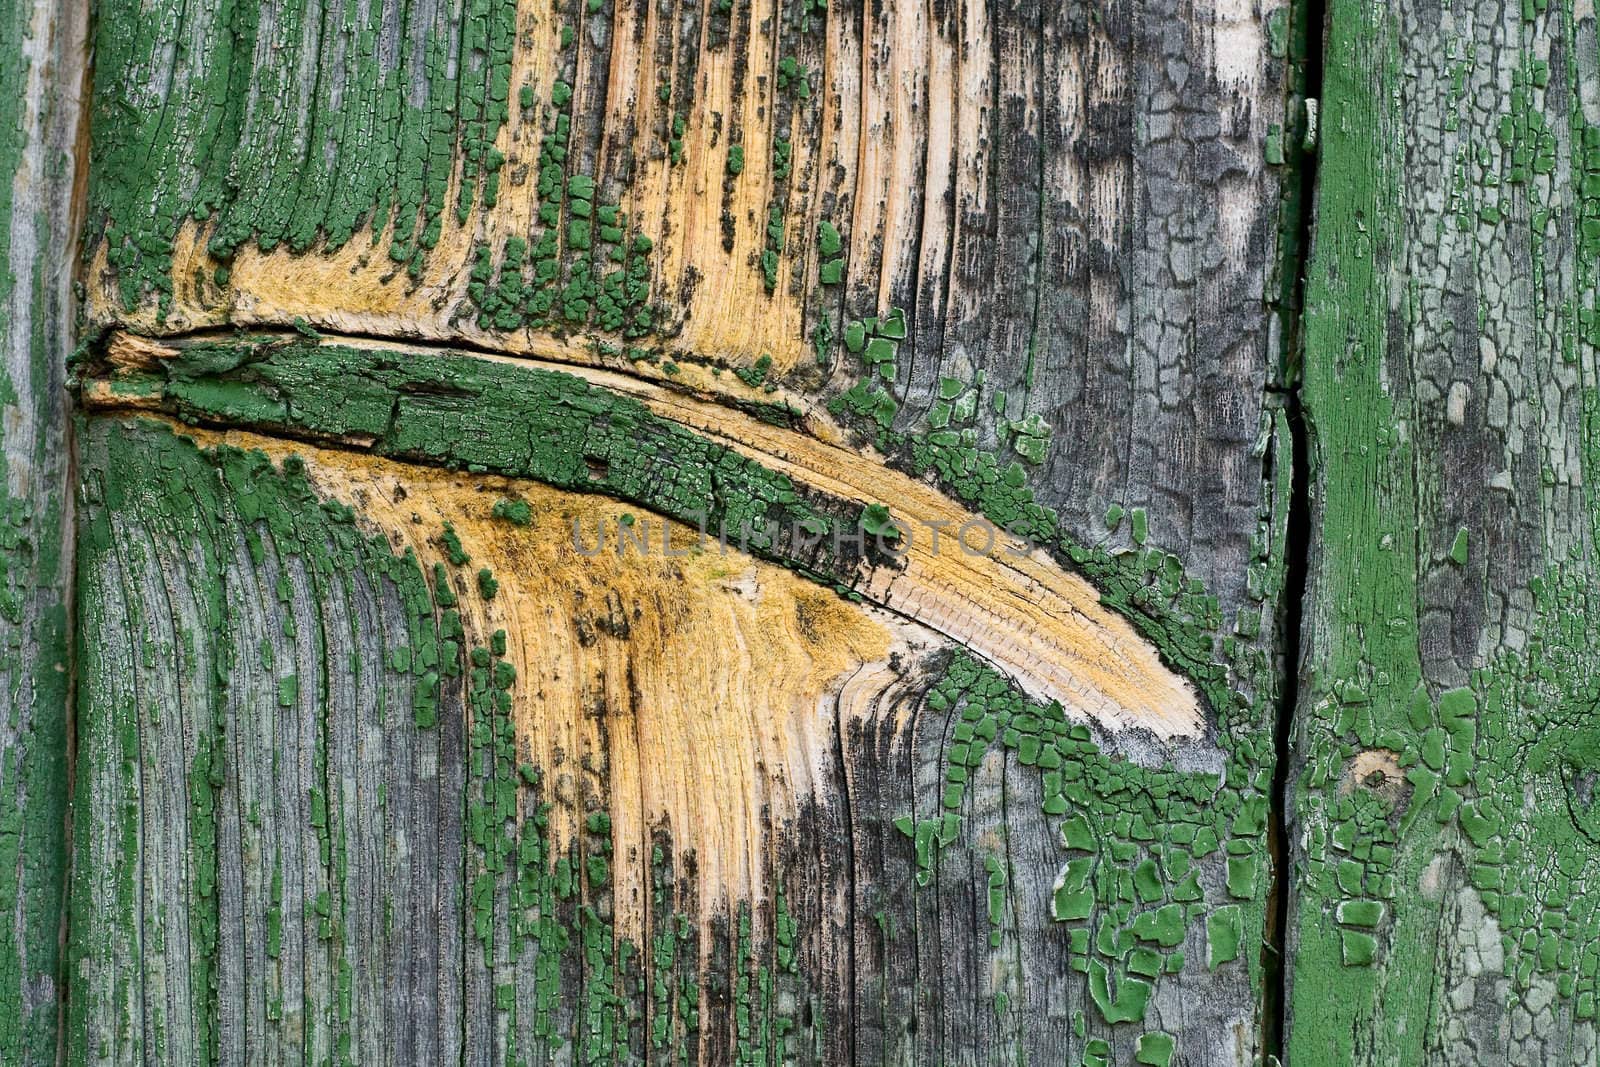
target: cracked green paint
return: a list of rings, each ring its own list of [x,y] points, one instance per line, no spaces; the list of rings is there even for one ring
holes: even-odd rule
[[[1256,604],[1235,623],[1239,639],[1217,637],[1222,621],[1215,603],[1171,555],[1145,545],[1126,550],[1078,545],[1065,535],[1054,513],[1034,501],[1021,463],[1004,466],[957,433],[943,438],[930,431],[897,439],[917,473],[932,473],[992,519],[1053,548],[1100,586],[1105,603],[1123,612],[1198,682],[1217,715],[1229,764],[1226,789],[1216,776],[1141,769],[1100,757],[1082,727],[1068,727],[1058,707],[1031,707],[1001,678],[972,661],[951,668],[960,685],[929,693],[930,706],[970,713],[961,694],[975,685],[996,710],[955,726],[971,761],[992,741],[1044,776],[1044,816],[1061,820],[1063,841],[1095,862],[1066,865],[1068,877],[1056,899],[1056,918],[1072,927],[1075,965],[1087,977],[1095,964],[1106,971],[1103,1017],[1132,1025],[1153,984],[1202,960],[1224,967],[1242,955],[1254,982],[1260,956],[1239,946],[1259,937],[1263,926],[1265,793],[1272,767],[1271,735],[1262,730],[1272,687],[1271,666],[1250,640],[1282,559],[1281,528],[1261,545],[1263,575]],[[636,403],[563,374],[513,365],[312,344],[303,339],[191,345],[161,365],[170,411],[198,422],[224,418],[297,433],[360,435],[381,455],[509,473],[637,501],[663,513],[689,517],[707,503],[759,519],[771,507],[805,510],[795,486],[650,415]],[[939,816],[900,823],[912,839],[922,880],[937,870],[939,856],[960,842],[966,763],[951,762]],[[999,870],[989,872],[995,935],[1004,937],[1010,883]],[[894,315],[847,340],[864,351],[872,338],[894,343],[907,325]],[[1223,896],[1207,898],[1198,886],[1198,866],[1207,862],[1225,870]],[[954,403],[976,407],[978,390],[958,381],[945,389]],[[815,520],[853,522],[864,515],[858,510],[810,513]],[[510,425],[532,429],[508,439],[491,428]],[[1217,930],[1233,944],[1207,947],[1205,935]],[[457,640],[459,624],[445,608],[445,631]],[[457,595],[435,577],[442,601]],[[701,469],[718,472],[712,482],[699,482]]]
[[[1369,149],[1401,120],[1401,99],[1380,90],[1405,84],[1403,30],[1387,13],[1342,0],[1333,5],[1323,108],[1318,244],[1307,275],[1305,398],[1315,443],[1323,556],[1310,595],[1340,612],[1324,612],[1299,715],[1304,767],[1294,790],[1302,873],[1288,1050],[1295,1059],[1419,1061],[1455,1043],[1445,1032],[1447,975],[1435,962],[1464,952],[1449,930],[1440,956],[1439,880],[1457,870],[1451,891],[1481,910],[1480,941],[1465,948],[1496,983],[1492,1006],[1478,993],[1478,1015],[1593,1021],[1600,956],[1600,909],[1583,889],[1600,869],[1600,839],[1584,785],[1598,762],[1592,722],[1600,697],[1592,651],[1600,640],[1600,614],[1592,600],[1593,550],[1548,548],[1527,589],[1533,624],[1519,647],[1488,648],[1462,682],[1440,684],[1420,643],[1419,577],[1434,560],[1471,573],[1483,566],[1477,528],[1453,524],[1419,542],[1417,516],[1430,514],[1417,474],[1435,461],[1418,455],[1388,376],[1408,358],[1404,338],[1374,295],[1391,291],[1385,261],[1407,236],[1404,160]],[[1577,281],[1559,308],[1549,308],[1542,285],[1531,290],[1533,317],[1556,316],[1561,363],[1591,364],[1599,207],[1589,180],[1600,138],[1573,107],[1570,117],[1556,109],[1578,87],[1572,9],[1529,2],[1503,85],[1503,110],[1483,137],[1463,137],[1440,218],[1462,233],[1494,234],[1510,225],[1524,226],[1534,277],[1545,276],[1547,236],[1567,225],[1575,237]],[[1584,384],[1577,430],[1585,484],[1600,470],[1600,427],[1593,384]],[[1458,98],[1471,73],[1489,58],[1463,40],[1446,54]],[[1567,43],[1565,70],[1533,54],[1541,38]],[[1600,511],[1590,499],[1580,511],[1589,546],[1600,529]],[[1479,119],[1465,107],[1445,127]],[[1554,1023],[1533,1022],[1555,1042]],[[1396,306],[1408,318],[1414,295]]]
[[[313,344],[302,339],[243,340],[191,345],[161,367],[173,415],[201,423],[222,419],[295,434],[371,436],[375,455],[533,478],[563,488],[606,493],[729,537],[759,555],[798,567],[837,572],[838,580],[850,580],[854,561],[823,556],[803,564],[787,545],[800,521],[815,535],[853,522],[862,504],[827,500],[723,446],[650,413],[641,403],[564,373],[511,364]],[[453,564],[468,560],[447,526],[440,542]]]
[[[558,81],[552,95],[552,113],[546,117],[536,168],[538,209],[526,234],[505,236],[498,258],[488,244],[475,245],[467,292],[480,329],[507,332],[521,330],[566,332],[585,331],[632,340],[650,335],[661,311],[649,302],[653,239],[635,228],[617,203],[598,202],[597,193],[610,184],[604,176],[569,173],[568,163],[573,137],[570,88]],[[561,52],[572,52],[571,33],[562,29]]]
[[[1104,752],[1087,726],[1069,722],[1058,704],[1040,705],[1021,695],[1007,678],[960,652],[924,699],[931,712],[948,715],[953,723],[945,753],[945,787],[939,816],[897,819],[897,827],[913,842],[920,886],[941,874],[941,856],[963,843],[968,779],[997,745],[1021,765],[1038,769],[1042,786],[1041,814],[1057,826],[1065,860],[1054,884],[1050,917],[1070,929],[1070,969],[1084,975],[1086,997],[1106,1025],[1139,1024],[1159,977],[1183,972],[1190,943],[1212,969],[1236,961],[1246,929],[1259,941],[1265,911],[1258,884],[1230,887],[1229,897],[1242,896],[1245,902],[1210,899],[1198,875],[1207,858],[1252,858],[1262,851],[1267,797],[1257,789],[1229,790],[1219,776],[1139,767]],[[1008,896],[1005,860],[992,854],[984,858],[991,951],[1000,948],[1008,910],[1017,906]]]
[[[127,307],[154,295],[163,313],[170,306],[172,254],[179,227],[189,218],[210,226],[208,252],[226,262],[247,240],[267,252],[281,244],[296,252],[342,247],[364,228],[379,236],[392,227],[389,257],[416,275],[428,250],[438,242],[447,210],[464,222],[476,204],[494,205],[504,160],[492,144],[509,115],[511,54],[517,19],[515,0],[469,0],[454,34],[441,33],[419,8],[391,42],[379,42],[377,24],[353,7],[327,27],[352,43],[344,62],[333,66],[337,85],[302,79],[316,16],[294,3],[267,19],[248,4],[223,3],[203,19],[181,3],[164,0],[151,8],[118,1],[98,12],[92,129],[89,233],[104,229],[106,253]],[[142,72],[157,66],[181,27],[189,45],[171,82],[152,83]],[[452,172],[459,166],[456,203],[447,203]]]
[[[1043,792],[1041,814],[1058,823],[1066,856],[1053,885],[1049,918],[1068,926],[1071,970],[1083,975],[1082,995],[1103,1026],[1138,1028],[1157,982],[1188,967],[1246,966],[1252,988],[1260,989],[1265,966],[1259,946],[1265,934],[1268,869],[1266,834],[1275,753],[1271,729],[1278,684],[1275,668],[1254,640],[1263,630],[1261,605],[1275,602],[1287,556],[1285,519],[1291,487],[1287,420],[1277,411],[1270,440],[1277,480],[1265,511],[1250,590],[1254,603],[1243,608],[1228,637],[1215,599],[1185,573],[1180,559],[1148,545],[1151,535],[1145,509],[1132,508],[1131,551],[1079,544],[1067,534],[1054,512],[1034,501],[1027,467],[979,447],[977,424],[985,393],[1010,450],[1030,466],[1044,459],[1050,432],[1041,419],[1005,420],[1005,394],[989,388],[981,373],[972,382],[941,378],[923,429],[895,431],[898,346],[910,331],[898,308],[885,317],[851,321],[843,334],[844,348],[858,358],[865,376],[830,404],[836,414],[861,418],[880,451],[903,458],[916,476],[933,475],[941,486],[1007,530],[1054,549],[1100,587],[1102,602],[1122,612],[1202,689],[1217,714],[1228,769],[1222,776],[1147,769],[1105,757],[1086,726],[1068,723],[1059,705],[1033,704],[982,663],[959,653],[925,699],[928,710],[953,719],[944,759],[944,786],[936,813],[895,820],[914,852],[917,886],[926,886],[941,872],[941,857],[963,844],[967,782],[996,743],[1023,766],[1038,768]],[[987,884],[974,889],[988,901],[991,953],[1002,946],[1009,901],[1003,860],[985,857]],[[1168,1034],[1142,1035],[1137,1046],[1147,1062],[1168,1063],[1174,1051]],[[1109,1048],[1096,1036],[1082,1045],[1082,1062],[1109,1062]],[[1221,890],[1206,890],[1199,874],[1205,866],[1221,872]],[[1104,517],[1108,528],[1119,526],[1125,510],[1113,503]],[[1004,1015],[1009,994],[994,988],[996,1011]]]

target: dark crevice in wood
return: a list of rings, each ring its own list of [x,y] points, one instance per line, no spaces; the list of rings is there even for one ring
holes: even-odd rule
[[[1287,458],[1292,467],[1286,517],[1283,582],[1277,607],[1277,630],[1281,669],[1274,724],[1275,756],[1267,836],[1272,865],[1262,952],[1263,975],[1262,1044],[1263,1061],[1270,1066],[1285,1063],[1289,1017],[1288,923],[1292,883],[1289,848],[1289,812],[1292,796],[1294,714],[1300,702],[1303,611],[1311,545],[1309,432],[1303,409],[1302,385],[1305,354],[1301,313],[1304,307],[1306,266],[1313,237],[1317,149],[1304,141],[1309,123],[1305,102],[1321,98],[1326,0],[1296,0],[1291,4],[1292,34],[1290,62],[1299,68],[1291,77],[1292,101],[1301,112],[1285,128],[1293,131],[1295,143],[1284,191],[1293,216],[1285,220],[1283,236],[1291,238],[1279,269],[1291,272],[1292,282],[1284,315],[1284,354],[1279,385],[1268,390],[1279,393],[1288,430]]]
[[[64,607],[64,790],[66,798],[62,843],[63,852],[61,909],[58,924],[58,962],[55,975],[57,1012],[55,1064],[66,1064],[72,968],[69,963],[71,901],[74,873],[74,802],[77,790],[78,725],[77,721],[79,644],[77,596],[76,526],[80,470],[75,396],[71,387],[73,353],[56,353],[56,358],[65,357],[65,367],[58,365],[55,380],[68,386],[59,414],[63,422],[65,481],[61,498],[61,538],[65,578]],[[98,4],[78,2],[67,4],[81,13],[83,36],[72,49],[78,59],[75,70],[67,65],[57,71],[58,89],[75,72],[77,79],[73,124],[75,147],[68,165],[72,174],[67,228],[72,237],[69,264],[73,279],[64,313],[72,316],[73,323],[68,332],[68,343],[77,343],[84,332],[84,292],[90,265],[86,252],[91,240],[84,222],[88,213],[90,130],[96,55],[90,43],[97,38]]]
[[[1291,792],[1293,715],[1299,702],[1302,653],[1302,615],[1311,535],[1308,444],[1299,385],[1296,381],[1286,393],[1285,414],[1289,429],[1289,459],[1292,465],[1291,491],[1286,520],[1286,553],[1283,585],[1278,610],[1282,672],[1274,725],[1275,756],[1267,843],[1272,857],[1272,883],[1267,901],[1266,924],[1262,956],[1264,973],[1263,1048],[1269,1064],[1283,1062],[1288,994],[1287,950],[1286,940],[1291,888],[1287,823]]]

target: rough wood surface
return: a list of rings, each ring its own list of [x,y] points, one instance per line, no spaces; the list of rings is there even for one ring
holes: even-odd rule
[[[727,1048],[833,1063],[873,1030],[832,1031],[816,1021],[864,1010],[849,988],[864,980],[921,1000],[935,1019],[971,995],[1016,1029],[987,1036],[961,1027],[940,1038],[982,1060],[1070,1037],[1017,1019],[1009,999],[1043,995],[1100,962],[1056,925],[1089,919],[1099,885],[1109,906],[1128,893],[1125,942],[1105,942],[1104,956],[1139,969],[1098,992],[1105,1021],[1140,1022],[1183,990],[1181,946],[1235,975],[1237,995],[1248,997],[1240,904],[1206,907],[1206,884],[1225,902],[1255,896],[1264,804],[1217,792],[1235,757],[1215,735],[1181,745],[1077,703],[1025,706],[1025,687],[973,659],[1009,631],[1062,666],[1103,660],[1124,673],[1139,664],[1138,635],[1096,603],[1080,603],[1083,630],[1029,632],[1026,614],[971,636],[951,625],[963,612],[916,612],[872,576],[910,564],[806,553],[787,535],[752,549],[796,576],[677,527],[687,560],[645,557],[617,572],[661,520],[506,480],[507,474],[615,496],[669,517],[755,515],[744,502],[802,500],[814,520],[852,520],[876,490],[854,474],[890,479],[898,522],[915,515],[927,487],[877,463],[805,460],[824,443],[616,376],[290,335],[161,345],[116,338],[83,395],[91,410],[169,413],[196,426],[228,422],[339,446],[306,462],[307,444],[234,436],[258,458],[226,453],[224,493],[197,508],[223,525],[195,525],[193,494],[212,479],[203,456],[145,431],[117,431],[85,465],[86,535],[82,597],[86,647],[150,649],[148,613],[181,614],[163,654],[182,662],[198,635],[229,651],[257,644],[235,633],[247,590],[274,591],[261,612],[295,635],[329,607],[321,585],[304,598],[258,575],[266,550],[228,562],[261,524],[299,530],[258,499],[278,465],[308,483],[287,497],[318,518],[327,507],[379,538],[369,559],[296,541],[279,547],[286,557],[319,559],[324,583],[363,565],[411,587],[407,647],[349,652],[343,630],[317,624],[319,659],[155,697],[195,703],[185,715],[136,716],[124,729],[141,738],[178,731],[176,754],[115,761],[115,685],[84,690],[79,804],[98,828],[156,765],[211,766],[244,727],[230,708],[308,702],[339,718],[336,682],[387,663],[423,677],[388,709],[399,729],[436,735],[452,680],[507,669],[504,706],[468,706],[468,734],[497,748],[499,782],[485,811],[469,781],[459,936],[484,959],[440,1012],[536,1021],[538,1041],[584,1048],[584,1017],[538,1006],[577,997],[560,961],[567,949],[597,937],[620,976],[603,1024],[720,1063]],[[118,976],[145,966],[150,950],[100,937],[102,923],[139,926],[140,908],[100,872],[139,872],[193,848],[194,819],[155,816],[164,844],[80,832],[76,938],[84,949],[73,1006],[84,1011],[79,1048],[101,1047],[89,1022],[116,1016]],[[1015,972],[988,979],[953,965],[900,990],[880,972],[918,922],[918,892],[939,896],[952,877],[975,959],[1030,935]],[[651,996],[641,949],[682,935],[700,929],[692,986],[703,1024],[679,1034]],[[814,870],[798,856],[826,852],[831,835],[883,835],[905,865],[897,885],[864,866]],[[858,934],[829,927],[827,896],[858,893],[884,939],[882,964],[850,963]],[[983,569],[991,556],[928,555],[944,588],[982,606],[1005,581]],[[740,1012],[779,1011],[738,980],[758,985],[786,975],[797,985],[773,1037],[754,1034]],[[345,779],[345,788],[415,811],[401,793],[450,787],[430,761],[422,782]],[[604,900],[604,929],[551,912],[565,885]],[[205,929],[236,911],[198,883],[173,886]],[[1032,554],[1030,605],[1082,581]],[[1188,822],[1188,834],[1121,876],[1090,877],[1096,851],[1123,865]],[[208,778],[206,808],[246,804],[243,770]],[[1022,762],[1020,783],[984,782],[1007,764],[983,757],[998,728]],[[1109,555],[1083,563],[1106,584],[1110,604],[1138,590]],[[963,849],[969,831],[983,861],[974,891],[940,854]],[[200,871],[257,862],[206,841]],[[382,985],[380,948],[344,933]],[[319,918],[353,889],[343,868],[320,906]],[[188,962],[205,976],[229,956],[212,945]],[[438,626],[437,651],[419,652],[416,626]],[[498,923],[500,892],[530,908]],[[853,735],[884,738],[892,748],[854,751]],[[502,886],[510,840],[525,864]],[[182,733],[193,719],[216,722],[216,737]],[[950,916],[934,913],[930,938],[946,943]],[[814,943],[796,944],[809,918],[824,920]],[[654,900],[654,885],[669,880],[683,897]],[[878,761],[909,758],[915,771],[886,771]],[[207,593],[169,604],[167,586]],[[1018,789],[1033,815],[1006,815]],[[622,1055],[610,1037],[587,1058]],[[123,672],[98,662],[85,672],[112,679]],[[533,976],[509,983],[492,962]],[[812,1023],[800,1027],[794,1008],[810,1001]],[[400,843],[422,828],[385,828]],[[435,463],[479,473],[441,476]],[[907,1045],[916,1063],[938,1053]],[[293,823],[261,830],[273,842]],[[585,850],[605,856],[597,876]]]
[[[1240,1064],[1596,1064],[1600,915],[1597,549],[1600,463],[1600,41],[1592,3],[1390,3],[1315,3],[767,0],[470,0],[466,3],[106,1],[97,14],[90,143],[76,143],[84,10],[36,3],[0,15],[0,261],[4,482],[0,504],[0,1004],[0,1063],[51,1063],[64,1011],[70,1063],[455,1062]],[[87,169],[76,671],[70,655],[66,396],[73,188]],[[743,549],[584,554],[585,537],[690,539],[697,518],[776,524]],[[65,1009],[60,949],[70,692],[78,685]],[[925,527],[985,521],[1007,532],[985,552],[934,554]],[[1308,551],[1304,608],[1289,564]]]
[[[71,250],[80,220],[72,209],[83,170],[78,144],[88,13],[79,7],[24,0],[0,10],[0,260],[0,1005],[0,1063],[51,1063],[57,1046],[67,854],[67,789],[71,554],[67,502],[70,463],[65,364],[72,342]]]
[[[685,1033],[676,988],[643,1029],[652,983],[755,981],[796,984],[795,953],[842,951],[822,930],[803,939],[746,904],[785,893],[779,874],[795,879],[784,923],[817,913],[806,898],[818,889],[776,864],[770,832],[832,794],[836,728],[897,713],[901,676],[940,648],[935,635],[743,554],[583,556],[564,533],[569,522],[619,521],[624,506],[538,485],[354,457],[247,435],[197,435],[210,458],[158,427],[132,429],[97,419],[89,442],[91,511],[84,556],[85,681],[78,914],[105,914],[107,938],[83,943],[74,977],[73,1057],[100,1062],[239,1062],[304,1046],[319,1060],[344,1047],[358,1060],[494,1062],[565,1054],[608,1062],[656,1036],[672,1055],[741,1044],[770,1056],[771,1014],[797,1024],[800,1001],[750,997],[755,1023],[718,1012]],[[525,527],[492,515],[500,499],[524,502],[539,518]],[[459,648],[468,647],[466,704],[459,690]],[[499,585],[487,599],[476,574],[486,566]],[[485,691],[508,696],[504,707],[479,704]],[[433,605],[456,604],[435,630]],[[698,946],[680,930],[721,938]],[[686,554],[694,529],[675,529]]]
[[[1279,261],[1293,251],[1294,27],[1284,5],[648,2],[186,5],[112,0],[98,16],[85,286],[94,346],[82,366],[89,415],[80,470],[82,643],[68,1055],[72,1062],[394,1061],[1239,1064],[1275,1049],[1269,824],[1291,464],[1279,369],[1291,313]],[[653,531],[696,510],[924,535],[917,523],[981,517],[1036,546],[1023,558],[818,549],[789,529],[731,560],[571,559],[552,515],[618,516]]]
[[[1313,450],[1315,529],[1306,611],[1307,655],[1295,728],[1289,1049],[1295,1062],[1594,1064],[1597,970],[1600,965],[1600,810],[1594,806],[1598,681],[1597,534],[1596,254],[1600,249],[1600,85],[1592,5],[1370,4],[1335,1],[1329,11],[1314,251],[1308,275],[1305,402]]]

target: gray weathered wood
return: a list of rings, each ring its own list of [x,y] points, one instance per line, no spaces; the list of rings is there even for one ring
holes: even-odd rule
[[[1313,542],[1306,607],[1306,656],[1295,730],[1289,1051],[1297,1062],[1594,1064],[1595,973],[1600,951],[1595,879],[1600,873],[1592,789],[1600,616],[1596,615],[1595,227],[1600,105],[1594,11],[1586,5],[1362,4],[1337,1],[1329,8],[1315,233],[1306,293],[1306,409],[1312,447]]]
[[[79,150],[81,93],[87,49],[87,6],[40,1],[9,4],[0,16],[0,252],[0,932],[0,1062],[48,1063],[58,1046],[67,851],[68,704],[70,689],[71,520],[67,503],[70,459],[64,364],[73,342],[72,266],[67,252],[74,246],[79,220],[75,192],[83,168]]]

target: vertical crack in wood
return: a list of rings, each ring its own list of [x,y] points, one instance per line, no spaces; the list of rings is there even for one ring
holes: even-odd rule
[[[1311,547],[1309,441],[1303,406],[1304,331],[1301,324],[1309,250],[1313,237],[1317,153],[1314,125],[1309,118],[1321,93],[1325,0],[1293,0],[1291,7],[1291,73],[1289,91],[1294,116],[1292,146],[1287,161],[1292,171],[1285,183],[1280,270],[1284,275],[1279,293],[1283,356],[1277,382],[1268,391],[1277,393],[1287,428],[1287,440],[1269,451],[1264,481],[1272,484],[1271,465],[1286,460],[1291,464],[1282,593],[1277,605],[1280,685],[1274,724],[1274,762],[1267,836],[1272,865],[1262,950],[1263,1000],[1261,1019],[1263,1060],[1271,1066],[1285,1061],[1289,980],[1287,933],[1292,889],[1288,842],[1294,714],[1300,699],[1303,606]]]
[[[1285,411],[1288,427],[1287,457],[1292,465],[1291,492],[1286,520],[1287,530],[1283,593],[1278,606],[1281,659],[1281,682],[1274,725],[1275,756],[1267,837],[1273,871],[1267,906],[1263,954],[1264,991],[1262,1047],[1269,1063],[1282,1063],[1285,1042],[1288,970],[1286,936],[1290,906],[1291,875],[1288,852],[1288,807],[1291,785],[1293,716],[1299,701],[1302,655],[1301,632],[1310,540],[1308,444],[1299,386],[1297,379],[1286,388]]]
[[[60,352],[65,476],[61,499],[62,543],[70,554],[64,574],[64,617],[65,727],[62,788],[68,800],[63,835],[63,892],[59,923],[55,1065],[67,1063],[67,1030],[72,974],[68,953],[72,932],[70,899],[74,874],[74,798],[77,790],[79,649],[76,539],[79,472],[78,435],[80,424],[73,394],[74,363],[81,348]],[[55,75],[58,90],[70,94],[66,98],[73,147],[64,165],[71,170],[64,250],[69,259],[59,267],[68,295],[63,312],[72,318],[66,329],[67,343],[82,346],[86,333],[98,337],[104,330],[86,328],[83,316],[89,234],[84,224],[88,211],[91,118],[96,56],[91,44],[97,32],[98,6],[88,0],[71,0],[58,8],[74,34],[62,49],[63,60]]]
[[[69,969],[66,955],[72,824],[75,676],[73,544],[75,466],[72,415],[64,379],[75,332],[75,263],[86,198],[87,119],[92,11],[83,0],[24,0],[0,17],[0,113],[0,158],[9,164],[0,197],[0,458],[0,706],[7,710],[0,728],[0,904],[5,932],[0,938],[1,1063],[47,1064],[61,1062]]]

